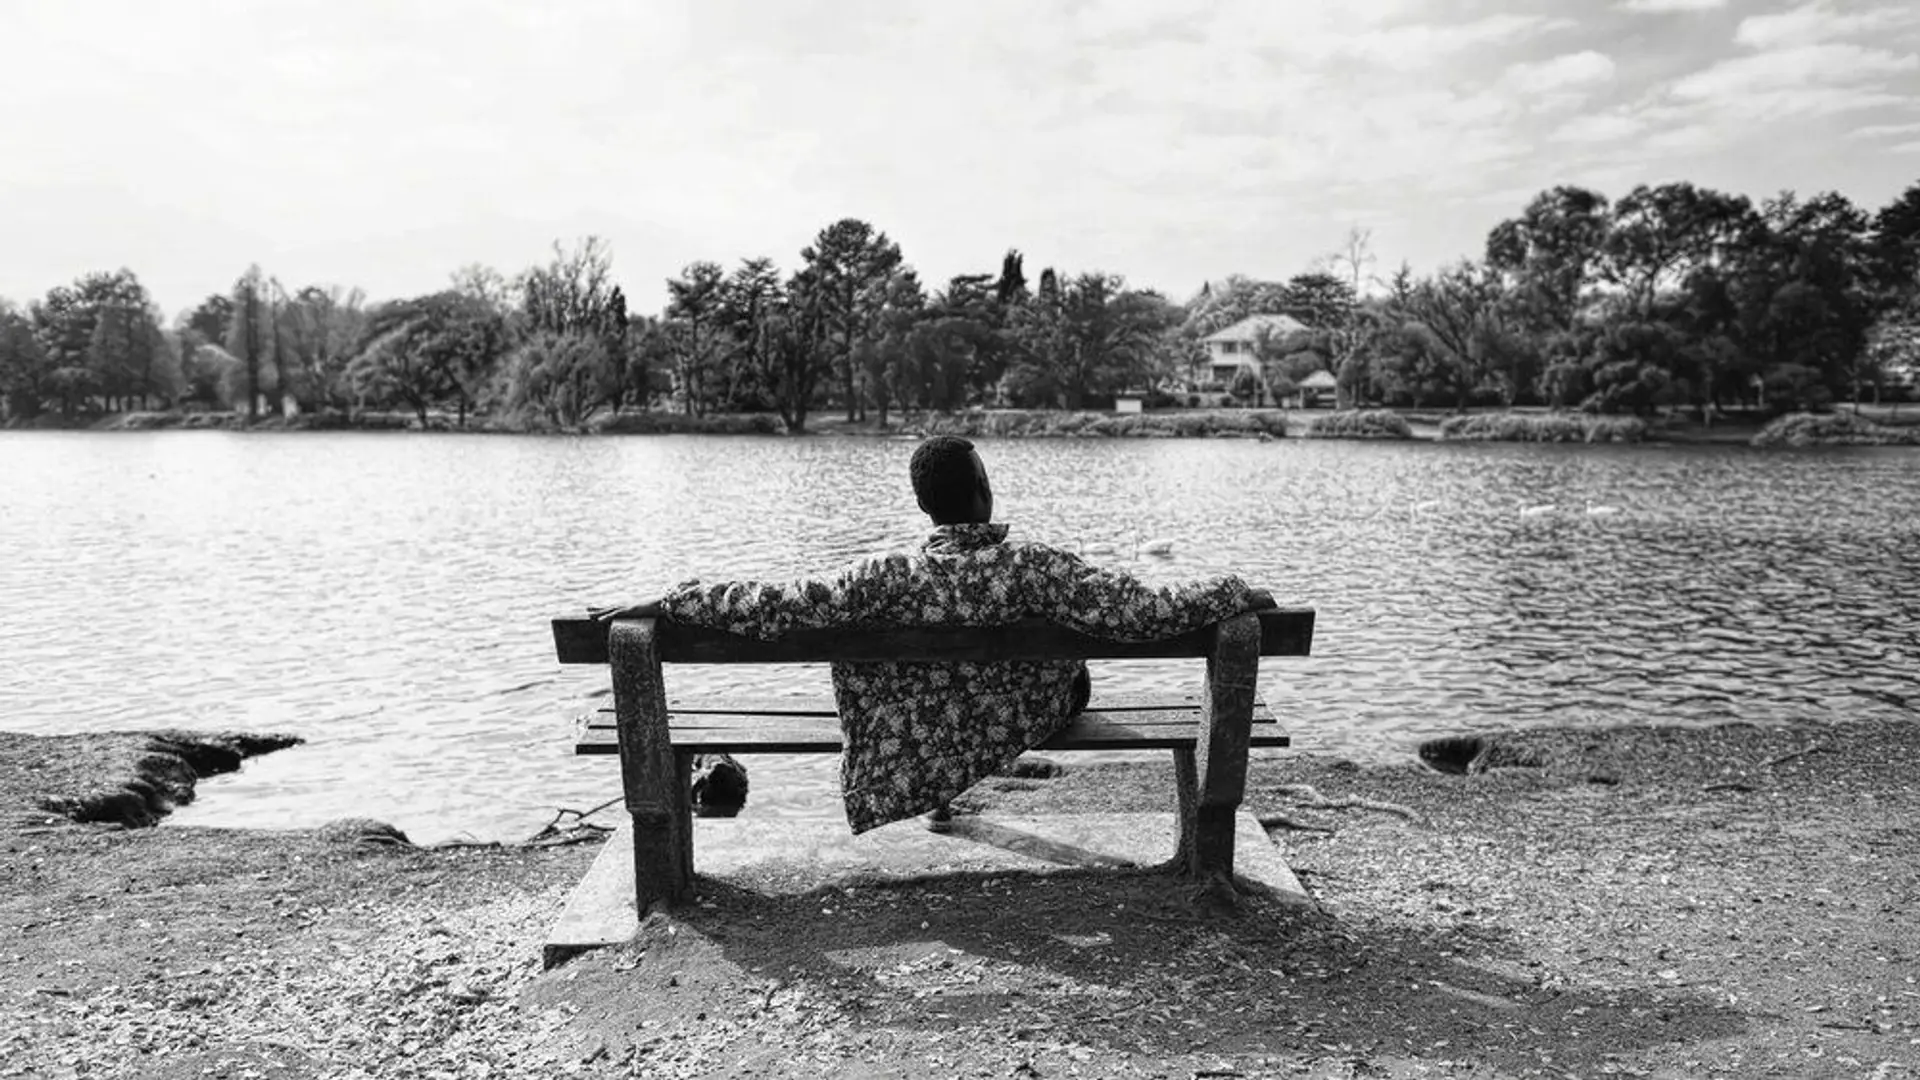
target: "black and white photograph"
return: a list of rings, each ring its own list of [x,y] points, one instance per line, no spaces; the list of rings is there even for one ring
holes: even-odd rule
[[[1920,1080],[1920,2],[1873,0],[0,0],[0,1080],[461,1080],[691,1078]]]

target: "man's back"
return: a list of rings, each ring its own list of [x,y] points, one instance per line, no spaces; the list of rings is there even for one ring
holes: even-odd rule
[[[663,613],[679,621],[770,639],[793,629],[859,625],[1002,625],[1037,616],[1086,633],[1115,640],[1145,640],[1176,634],[1248,609],[1252,594],[1238,578],[1224,577],[1174,588],[1152,588],[1129,575],[1095,568],[1068,552],[1038,544],[1006,542],[1007,525],[962,522],[938,527],[917,554],[871,559],[827,582],[684,584],[662,600]],[[841,783],[849,822],[855,833],[927,812],[946,803],[1064,725],[1075,711],[1074,683],[1085,667],[1074,661],[1011,661],[996,663],[875,663],[834,665],[833,680],[845,738]]]

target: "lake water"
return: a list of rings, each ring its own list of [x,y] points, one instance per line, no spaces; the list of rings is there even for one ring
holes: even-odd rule
[[[206,783],[171,822],[293,828],[352,814],[392,821],[419,840],[523,838],[563,807],[587,808],[618,794],[615,760],[571,756],[572,718],[605,703],[605,670],[556,665],[546,619],[595,605],[641,599],[685,577],[795,577],[917,542],[926,530],[906,484],[911,440],[687,437],[564,438],[392,434],[0,433],[0,727],[41,733],[169,727],[291,731],[309,742]],[[1873,715],[1913,720],[1920,709],[1920,453],[1896,449],[1766,453],[1731,447],[1584,447],[1217,440],[981,440],[1003,519],[1022,537],[1067,545],[1161,583],[1230,569],[1319,614],[1314,658],[1266,662],[1262,690],[1304,749],[1375,760],[1406,755],[1425,736],[1512,725],[1828,721]],[[833,759],[756,759],[750,812],[837,816]],[[675,668],[672,690],[828,693],[825,669]],[[1193,689],[1197,662],[1096,664],[1097,683],[1119,689]],[[1173,540],[1170,559],[1136,553],[1148,539]],[[1529,517],[1521,509],[1551,502],[1560,512]],[[1589,517],[1589,501],[1620,512]]]

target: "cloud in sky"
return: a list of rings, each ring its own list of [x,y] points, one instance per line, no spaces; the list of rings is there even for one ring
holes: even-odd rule
[[[1709,11],[1725,8],[1729,0],[1623,0],[1618,6],[1622,10],[1638,13],[1663,13]]]
[[[1109,269],[1180,296],[1227,272],[1290,275],[1335,246],[1350,225],[1371,225],[1382,264],[1427,267],[1481,250],[1486,230],[1541,188],[1572,181],[1608,190],[1682,177],[1759,195],[1787,186],[1837,188],[1875,206],[1914,181],[1912,161],[1885,152],[1916,122],[1916,28],[1904,1],[1789,6],[1636,0],[1609,7],[1514,0],[1171,0],[1093,0],[1039,5],[1013,0],[820,0],[533,4],[512,0],[288,0],[268,5],[119,3],[24,5],[8,14],[12,60],[0,67],[0,94],[17,105],[0,115],[0,294],[22,300],[89,269],[133,266],[172,312],[229,283],[252,261],[290,281],[360,284],[379,297],[426,291],[471,260],[515,270],[543,257],[553,238],[606,234],[637,310],[658,308],[665,278],[689,261],[768,254],[789,268],[816,231],[843,215],[861,216],[894,236],[927,281],[994,267],[1007,246],[1026,250],[1030,268]]]
[[[1669,89],[1675,98],[1758,115],[1776,115],[1784,111],[1832,111],[1836,109],[1898,103],[1902,100],[1894,80],[1920,69],[1920,54],[1905,54],[1849,43],[1833,43],[1784,45],[1727,60],[1675,81]]]
[[[1843,6],[1818,0],[1786,11],[1743,17],[1732,32],[1736,52],[1693,70],[1656,89],[1642,113],[1651,127],[1668,132],[1692,130],[1691,144],[1698,148],[1817,133],[1810,125],[1819,123],[1830,137],[1837,118],[1859,124],[1877,112],[1896,116],[1913,108],[1920,85],[1920,22],[1905,6]]]
[[[1855,138],[1877,138],[1895,135],[1920,134],[1920,121],[1903,123],[1866,125],[1853,130],[1850,135]]]
[[[1738,44],[1760,50],[1787,48],[1817,42],[1876,35],[1890,31],[1911,30],[1920,24],[1920,10],[1908,5],[1890,4],[1878,7],[1844,9],[1832,3],[1817,0],[1787,10],[1742,18],[1733,37]]]
[[[1588,49],[1554,57],[1548,60],[1515,64],[1506,71],[1504,82],[1520,94],[1542,94],[1593,86],[1612,80],[1616,70],[1616,63],[1605,54]]]

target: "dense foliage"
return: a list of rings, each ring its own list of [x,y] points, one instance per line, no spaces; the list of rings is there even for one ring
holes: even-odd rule
[[[1441,425],[1440,436],[1444,440],[1467,441],[1547,442],[1582,442],[1589,443],[1640,442],[1645,436],[1649,427],[1641,418],[1625,416],[1586,416],[1562,413],[1538,414],[1499,413],[1448,417]]]
[[[1308,438],[1409,439],[1413,436],[1409,422],[1398,414],[1388,410],[1344,410],[1316,416],[1307,424],[1304,436]]]
[[[919,426],[921,434],[950,434],[968,437],[989,436],[1132,437],[1211,437],[1228,436],[1278,438],[1287,435],[1286,417],[1274,411],[1249,411],[1116,415],[1106,412],[1001,410],[992,412],[976,410],[961,413],[929,415]]]
[[[1878,424],[1851,413],[1818,414],[1796,413],[1777,418],[1755,435],[1751,443],[1757,446],[1907,445],[1920,445],[1920,427],[1894,427]]]
[[[132,271],[89,274],[21,308],[0,299],[0,394],[13,418],[169,408],[290,416],[398,409],[463,425],[475,413],[521,427],[603,427],[632,410],[777,416],[787,430],[802,430],[815,410],[838,407],[851,420],[973,408],[1106,409],[1120,392],[1144,393],[1150,406],[1230,396],[1247,405],[1286,402],[1308,378],[1333,376],[1340,406],[1534,406],[1643,417],[1671,407],[1817,410],[1835,400],[1911,396],[1920,367],[1920,183],[1872,215],[1834,193],[1762,201],[1677,183],[1636,188],[1616,201],[1575,186],[1545,191],[1489,233],[1483,254],[1420,278],[1404,265],[1384,281],[1370,276],[1370,236],[1355,229],[1342,250],[1282,283],[1230,275],[1181,304],[1102,272],[1027,274],[1021,253],[1008,250],[996,272],[964,274],[929,289],[886,234],[855,218],[823,228],[785,274],[768,258],[690,264],[666,284],[657,316],[631,312],[606,243],[592,237],[513,277],[469,265],[436,293],[370,304],[359,291],[319,285],[290,290],[256,266],[167,326]],[[1202,339],[1250,315],[1289,315],[1306,329],[1259,336],[1248,363],[1223,370]]]
[[[1871,217],[1834,192],[1803,200],[1788,192],[1760,204],[1684,183],[1637,187],[1613,204],[1594,191],[1564,187],[1540,194],[1517,218],[1500,223],[1489,236],[1485,258],[1397,288],[1383,308],[1390,331],[1429,334],[1441,361],[1428,372],[1406,362],[1413,349],[1391,347],[1376,353],[1375,391],[1402,398],[1553,405],[1606,413],[1650,414],[1661,407],[1690,406],[1704,415],[1714,407],[1743,406],[1782,411],[1881,394],[1909,373],[1915,357],[1898,344],[1912,339],[1920,184]]]

